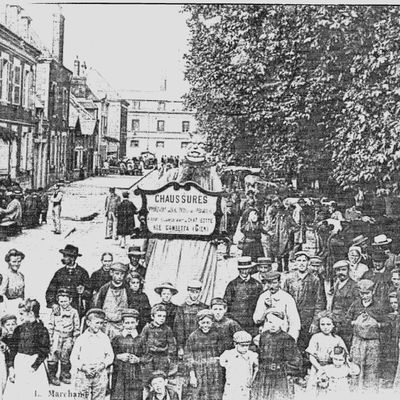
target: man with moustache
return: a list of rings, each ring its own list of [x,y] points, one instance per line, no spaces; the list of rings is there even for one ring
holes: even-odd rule
[[[78,248],[68,243],[65,248],[59,250],[63,256],[61,262],[65,265],[54,274],[46,292],[46,297],[47,307],[52,309],[57,313],[58,306],[57,301],[57,291],[62,288],[70,291],[72,300],[71,304],[78,312],[81,318],[85,315],[88,302],[90,301],[91,295],[89,275],[87,271],[76,263],[77,257],[81,255]]]

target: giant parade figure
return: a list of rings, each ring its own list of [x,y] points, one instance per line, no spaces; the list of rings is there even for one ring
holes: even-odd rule
[[[160,282],[170,282],[176,285],[182,295],[185,290],[190,279],[199,279],[203,284],[203,290],[200,300],[209,304],[213,296],[216,279],[217,265],[217,240],[198,240],[189,238],[182,238],[150,239],[148,244],[147,257],[148,262],[146,276],[146,285],[149,295]],[[222,188],[221,181],[213,165],[207,161],[206,138],[199,134],[193,134],[188,145],[185,157],[178,168],[171,169],[161,174],[157,183],[158,188],[170,182],[177,182],[181,184],[189,182],[195,182],[203,189],[212,192],[220,192]]]

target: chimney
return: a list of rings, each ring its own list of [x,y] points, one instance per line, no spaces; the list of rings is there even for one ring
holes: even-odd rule
[[[74,61],[74,74],[72,75],[79,77],[80,75],[80,63],[78,55],[77,55],[75,60]]]
[[[27,42],[29,43],[31,40],[30,26],[31,24],[32,19],[28,16],[26,15],[22,15],[20,19],[20,34],[23,39]]]
[[[5,19],[6,27],[14,32],[14,33],[19,34],[18,29],[19,31],[19,24],[20,14],[23,8],[18,5],[11,4],[7,4],[6,6],[6,10]]]
[[[86,63],[87,62],[83,61],[81,67],[82,76],[85,77],[86,77],[87,73],[87,68]]]
[[[61,7],[60,5],[58,13],[53,14],[53,32],[52,51],[53,57],[61,64],[63,64],[64,39],[64,34],[65,18],[61,12]]]

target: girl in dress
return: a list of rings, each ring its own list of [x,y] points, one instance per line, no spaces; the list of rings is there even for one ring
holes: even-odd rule
[[[346,349],[341,346],[337,346],[330,352],[330,356],[332,363],[324,367],[322,372],[318,379],[318,397],[322,397],[326,399],[337,399],[341,397],[343,399],[348,398],[351,394],[351,378],[359,374],[359,368],[354,364],[348,362],[348,354]]]
[[[10,342],[10,360],[9,379],[13,384],[11,389],[13,394],[9,396],[10,399],[21,398],[29,400],[33,400],[38,397],[47,398],[49,386],[44,365],[44,361],[47,357],[50,351],[50,342],[48,332],[39,318],[40,305],[38,301],[34,299],[28,299],[20,305],[20,311],[21,325],[16,327]]]
[[[259,220],[259,214],[255,208],[248,209],[248,213],[244,212],[242,219],[242,223],[241,230],[244,236],[243,241],[243,245],[242,256],[250,256],[253,262],[257,262],[259,257],[264,257],[264,251],[262,245],[261,238],[261,234],[266,232],[263,226]]]
[[[294,339],[287,333],[282,330],[282,325],[284,321],[284,316],[282,312],[272,309],[266,315],[265,331],[260,334],[259,347],[259,368],[252,386],[250,400],[282,400],[292,397],[293,393],[293,386],[290,376],[296,375],[300,373],[302,366],[302,357]]]
[[[308,353],[311,364],[311,368],[309,372],[309,377],[307,385],[307,390],[315,394],[317,379],[318,375],[322,373],[323,367],[332,362],[330,356],[331,353],[336,346],[340,346],[347,350],[344,342],[341,337],[334,333],[335,326],[332,314],[327,311],[323,311],[318,314],[318,325],[320,332],[314,334],[311,338],[306,351]]]
[[[219,357],[223,351],[222,341],[217,330],[212,327],[214,319],[213,313],[209,310],[202,310],[198,312],[197,317],[199,328],[189,335],[186,344],[185,354],[189,372],[189,384],[190,386],[188,396],[191,400],[222,400],[223,388],[222,368],[219,363]],[[187,398],[184,394],[183,398]]]

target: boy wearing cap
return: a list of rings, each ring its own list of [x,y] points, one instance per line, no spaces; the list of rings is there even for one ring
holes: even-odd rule
[[[72,351],[70,359],[74,372],[74,381],[76,390],[90,400],[104,400],[108,383],[107,372],[106,368],[112,364],[114,359],[114,354],[108,336],[101,331],[105,318],[105,312],[100,309],[90,309],[86,315],[86,320],[88,327],[85,332],[77,338]]]
[[[257,263],[255,266],[257,267],[257,271],[256,273],[251,276],[263,285],[263,289],[266,283],[266,279],[265,278],[266,274],[272,270],[272,259],[269,257],[260,257],[257,259]]]
[[[200,302],[199,298],[201,293],[202,283],[198,280],[191,280],[187,286],[188,297],[182,305],[178,307],[176,312],[173,331],[176,338],[178,349],[178,355],[181,359],[184,354],[184,349],[189,335],[197,329],[197,313],[202,310],[208,308],[204,303]]]
[[[226,350],[220,357],[220,364],[226,371],[226,381],[224,389],[223,400],[228,400],[232,399],[239,400],[250,400],[250,389],[255,376],[258,370],[258,354],[248,349],[252,341],[252,337],[247,331],[239,331],[235,333],[233,337],[235,348],[230,350]]]
[[[143,375],[145,383],[149,380],[151,373],[157,370],[163,370],[167,375],[172,370],[175,365],[177,351],[175,338],[170,327],[166,325],[166,320],[167,314],[166,307],[162,304],[158,304],[152,307],[151,314],[152,321],[144,327],[141,334],[144,354],[143,359]]]
[[[60,381],[66,384],[71,384],[71,373],[70,356],[74,342],[80,333],[80,321],[78,313],[71,305],[71,296],[68,290],[64,289],[60,289],[57,294],[57,303],[59,306],[59,310],[53,310],[50,316],[48,325],[48,329],[50,340],[50,352],[48,360],[48,369],[50,384],[60,386]],[[60,379],[56,377],[59,362],[61,367],[60,374]]]
[[[160,304],[164,305],[167,311],[166,324],[168,326],[173,330],[174,328],[174,323],[177,310],[178,306],[172,302],[171,298],[179,292],[170,282],[164,282],[155,288],[154,291],[160,296],[161,300]]]
[[[113,371],[113,382],[112,387],[111,400],[142,400],[143,396],[143,390],[141,366],[140,364],[143,353],[143,349],[140,337],[137,330],[139,319],[139,312],[133,308],[121,311],[123,328],[121,333],[112,339],[112,346],[115,356]]]
[[[259,297],[253,316],[254,323],[258,325],[264,324],[266,314],[271,308],[276,309],[283,313],[284,317],[283,330],[287,332],[296,340],[297,340],[301,326],[299,314],[293,297],[288,293],[280,288],[280,284],[281,274],[277,271],[272,271],[266,274],[266,289]]]
[[[227,314],[233,319],[245,330],[254,334],[256,328],[252,318],[257,302],[259,295],[262,293],[263,289],[262,285],[250,275],[253,265],[250,257],[238,257],[237,266],[239,272],[239,276],[230,282],[228,284],[225,291],[224,298],[227,304]]]
[[[210,305],[214,318],[213,327],[218,331],[222,341],[222,351],[228,350],[234,348],[233,340],[233,336],[235,332],[242,330],[241,326],[234,320],[226,316],[227,308],[227,304],[225,300],[221,298],[213,298]]]
[[[374,298],[374,282],[367,279],[361,279],[357,284],[359,292],[359,297],[351,306],[346,315],[346,320],[353,330],[353,335],[351,349],[351,357],[354,363],[358,364],[361,370],[357,385],[359,389],[377,391],[379,384],[379,369],[381,358],[381,333],[387,325],[386,318],[379,304]]]
[[[154,371],[151,376],[150,385],[151,389],[148,396],[145,400],[179,400],[179,396],[172,388],[167,385],[167,375],[162,371]]]
[[[111,339],[122,331],[122,325],[121,310],[124,309],[133,307],[133,303],[131,290],[125,281],[125,277],[127,272],[127,266],[118,262],[111,265],[110,269],[111,281],[100,288],[97,296],[96,307],[105,310],[107,324],[106,325],[106,332]]]

